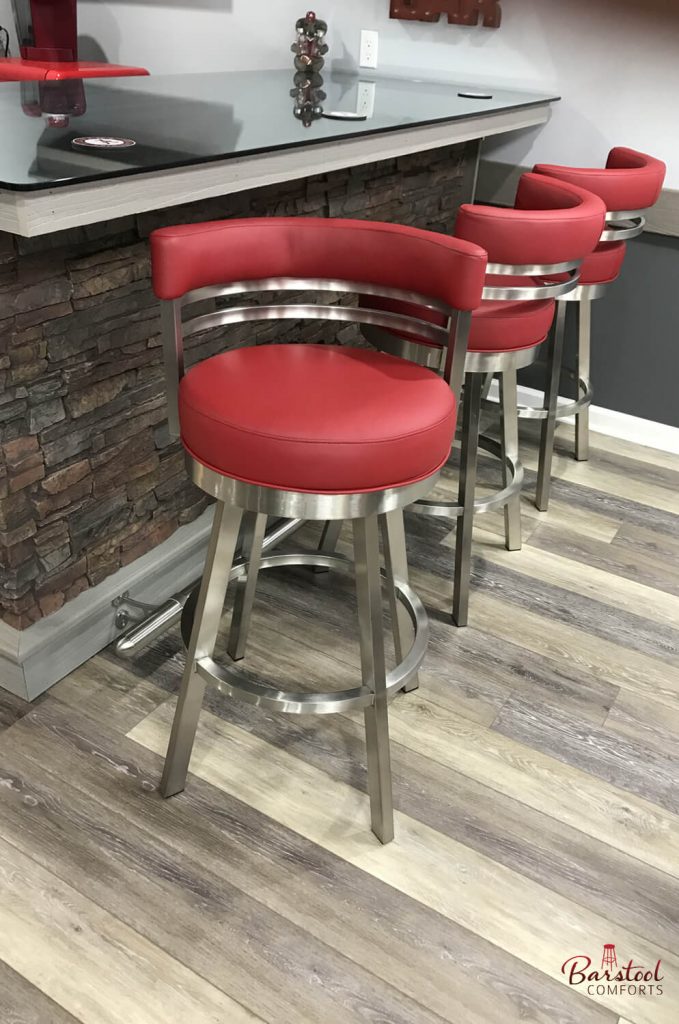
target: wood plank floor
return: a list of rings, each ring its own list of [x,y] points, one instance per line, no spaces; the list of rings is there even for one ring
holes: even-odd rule
[[[31,707],[0,692],[0,1024],[161,1024],[176,1020],[215,1024],[675,1024],[679,1018],[679,459],[625,442],[595,437],[590,464],[571,460],[569,428],[560,427],[552,509],[541,515],[529,501],[535,478],[535,434],[528,428],[523,440],[527,477],[522,552],[504,551],[501,514],[477,518],[470,628],[458,631],[449,622],[454,538],[447,523],[408,517],[408,543],[413,582],[431,612],[431,643],[419,690],[394,701],[391,717],[397,839],[385,849],[369,833],[362,717],[284,718],[208,693],[186,793],[164,803],[157,789],[184,656],[177,632],[169,633],[131,664],[104,651]],[[352,685],[359,669],[351,580],[293,570],[263,579],[246,664],[253,677],[295,688]],[[605,943],[615,943],[619,963],[661,967],[663,994],[569,984],[561,969],[567,958],[588,955],[598,971]],[[311,547],[317,534],[309,526],[294,541]],[[484,461],[480,479],[490,486],[493,468]]]

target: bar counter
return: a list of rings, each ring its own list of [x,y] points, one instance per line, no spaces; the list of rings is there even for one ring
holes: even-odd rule
[[[0,85],[0,119],[13,144],[0,154],[0,609],[1,685],[30,700],[117,636],[122,622],[113,604],[124,593],[151,605],[163,600],[198,576],[210,517],[203,498],[186,480],[181,450],[167,439],[159,338],[159,312],[149,284],[148,234],[159,225],[236,216],[301,215],[380,219],[448,232],[458,206],[474,193],[481,138],[546,122],[554,97],[490,89],[491,99],[460,97],[465,86],[389,79],[364,84],[348,76],[327,77],[325,111],[351,111],[375,105],[366,121],[318,119],[306,128],[293,114],[292,72],[176,76],[67,84],[66,92],[30,93],[20,83]],[[195,338],[188,359],[207,356],[225,345],[223,330]],[[321,337],[319,324],[288,325],[275,336]],[[85,148],[74,139],[130,140],[134,145]],[[229,340],[248,341],[253,329],[243,328]],[[272,327],[256,335],[266,340]]]

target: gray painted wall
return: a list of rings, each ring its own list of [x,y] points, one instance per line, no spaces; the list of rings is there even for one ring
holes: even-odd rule
[[[622,275],[602,300],[593,304],[593,380],[597,393],[595,399],[597,405],[679,427],[679,239],[649,234],[630,243]]]
[[[605,297],[593,303],[592,330],[592,379],[595,392],[594,403],[599,406],[679,428],[679,239],[654,235],[646,235],[629,243],[627,256],[621,277],[609,289]],[[541,372],[531,368],[522,374],[522,384],[541,388]],[[567,344],[569,365],[575,367],[573,318]]]

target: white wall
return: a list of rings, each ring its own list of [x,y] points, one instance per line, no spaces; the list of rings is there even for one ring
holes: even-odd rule
[[[289,49],[294,37],[294,24],[305,6],[303,0],[198,0],[83,0],[79,5],[79,31],[81,36],[91,36],[104,48],[107,59],[114,62],[144,65],[155,74],[240,69],[283,67],[292,59]]]
[[[380,71],[410,68],[430,76],[496,82],[529,89],[554,89],[563,97],[548,127],[522,134],[518,139],[492,146],[495,158],[525,165],[540,160],[598,164],[613,145],[627,144],[665,158],[669,165],[668,186],[679,189],[679,3],[675,0],[503,0],[503,24],[499,30],[450,26],[443,19],[437,24],[391,21],[388,16],[388,0],[365,0],[344,6],[339,16],[341,40],[354,50],[361,26],[380,30]]]
[[[679,4],[676,0],[503,0],[504,21],[500,30],[432,24],[393,21],[388,18],[389,0],[317,0],[318,13],[330,22],[331,57],[347,65],[355,61],[361,27],[380,30],[380,73],[417,73],[431,77],[510,84],[519,87],[554,90],[564,96],[549,126],[488,147],[495,159],[525,164],[538,160],[599,164],[611,146],[625,143],[664,157],[670,166],[668,186],[679,189]],[[305,10],[305,0],[81,0],[79,33],[95,41],[85,43],[82,56],[93,57],[99,45],[107,60],[143,64],[156,74],[206,70],[286,67],[289,63],[294,21]],[[9,0],[0,0],[0,24],[10,22]]]
[[[405,73],[411,71],[435,77],[503,83],[530,89],[553,89],[564,97],[549,126],[491,146],[492,155],[507,162],[529,164],[539,159],[587,164],[600,162],[613,144],[626,144],[663,156],[670,166],[668,185],[679,189],[679,3],[675,0],[503,0],[504,22],[499,30],[432,24],[393,21],[388,18],[389,0],[327,0],[317,3],[318,13],[330,22],[331,58],[348,64],[356,58],[361,27],[380,31],[380,73]],[[82,0],[80,33],[92,35],[103,44],[108,59],[144,63],[155,73],[223,68],[284,67],[289,63],[293,24],[306,5],[298,0],[191,0],[136,0],[128,2]]]

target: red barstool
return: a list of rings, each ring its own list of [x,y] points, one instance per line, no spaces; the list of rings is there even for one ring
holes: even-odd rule
[[[645,213],[658,201],[665,178],[666,166],[662,161],[630,149],[614,148],[609,155],[606,168],[584,169],[541,164],[534,167],[536,173],[584,188],[600,197],[607,207],[607,221],[598,246],[582,265],[579,286],[560,298],[561,315],[577,303],[578,315],[577,369],[578,395],[576,401],[558,404],[563,356],[563,332],[553,350],[548,370],[543,409],[521,409],[520,416],[543,419],[536,501],[539,510],[548,510],[555,428],[558,420],[575,415],[575,458],[582,462],[589,458],[589,409],[593,399],[590,377],[591,325],[591,302],[605,295],[607,288],[619,277],[626,251],[626,241],[641,234],[645,224]]]
[[[514,550],[521,548],[520,492],[524,474],[518,458],[517,370],[535,362],[554,320],[555,300],[577,286],[580,262],[594,249],[604,225],[605,209],[603,201],[578,187],[533,174],[521,176],[514,209],[464,205],[459,211],[454,235],[481,245],[490,255],[483,303],[473,316],[465,369],[464,399],[458,503],[419,499],[412,510],[425,515],[457,518],[453,607],[453,620],[458,626],[467,625],[473,520],[475,514],[505,507],[506,548]],[[368,326],[366,336],[382,350],[433,368],[440,360],[440,353],[427,339]],[[479,436],[483,382],[499,373],[502,414],[501,441]],[[504,489],[490,497],[476,500],[475,495],[478,447],[502,459]],[[384,307],[417,316],[417,310],[390,302]],[[564,317],[557,318],[552,344],[562,337]],[[444,325],[443,318],[421,309],[419,317]]]
[[[369,323],[439,338],[440,330],[412,317],[349,305],[230,305],[186,319],[186,308],[207,299],[229,303],[234,295],[285,291],[353,293],[410,302],[443,316],[450,325],[440,356],[460,379],[471,312],[480,303],[487,258],[478,245],[414,229],[378,223],[330,220],[273,218],[200,224],[158,230],[151,238],[154,290],[163,303],[163,330],[171,431],[181,434],[191,479],[217,502],[206,567],[197,599],[184,674],[161,786],[166,798],[183,790],[206,683],[257,706],[289,713],[329,713],[364,708],[372,829],[383,843],[393,837],[387,698],[412,685],[426,650],[427,618],[421,603],[409,587],[402,508],[429,493],[448,457],[457,418],[454,391],[431,371],[374,351],[329,345],[280,344],[236,348],[208,359],[184,373],[183,337],[218,326],[248,321],[293,318]],[[249,680],[234,664],[216,665],[213,655],[228,579],[239,579],[228,647],[234,660],[243,656],[259,569],[292,565],[344,568],[352,564],[334,553],[261,556],[268,516],[307,520],[352,521],[363,684],[351,690],[333,693],[287,692]],[[380,526],[383,533],[387,582],[398,665],[388,673],[385,666],[378,536]],[[250,562],[244,567],[232,566],[242,524]]]

